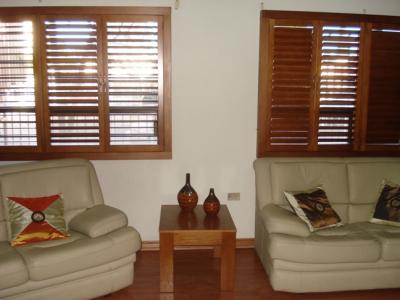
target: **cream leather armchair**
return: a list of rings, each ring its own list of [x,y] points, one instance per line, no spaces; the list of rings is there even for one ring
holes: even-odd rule
[[[12,248],[9,243],[10,231],[4,201],[0,205],[0,299],[88,299],[108,294],[128,286],[133,282],[136,253],[141,248],[141,240],[138,232],[128,225],[127,217],[122,211],[105,205],[95,170],[89,161],[78,159],[67,159],[63,160],[44,161],[5,166],[0,168],[0,191],[3,198],[9,195],[24,197],[35,197],[62,193],[64,199],[65,219],[71,236],[65,239],[35,243]]]

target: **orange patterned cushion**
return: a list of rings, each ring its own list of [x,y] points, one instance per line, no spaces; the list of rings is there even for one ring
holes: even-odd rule
[[[30,243],[51,240],[66,238],[68,235],[64,218],[64,208],[62,194],[48,196],[31,198],[17,197],[7,197],[8,214],[11,230],[11,246],[18,246]]]

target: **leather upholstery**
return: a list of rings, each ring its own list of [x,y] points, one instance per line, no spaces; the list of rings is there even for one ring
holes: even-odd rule
[[[269,234],[278,233],[288,235],[292,235],[302,237],[306,237],[310,235],[310,232],[305,223],[296,215],[292,212],[286,209],[274,204],[268,204],[262,209],[261,214],[265,223],[265,227]]]
[[[84,234],[92,238],[107,234],[117,229],[124,227],[128,225],[128,221],[126,215],[121,211],[115,208],[104,205],[97,205],[74,217],[69,224],[69,228],[76,231]]]
[[[2,198],[0,209],[0,299],[82,299],[93,298],[110,293],[131,284],[133,280],[135,253],[142,247],[139,233],[128,224],[126,215],[119,210],[105,205],[95,170],[89,161],[78,159],[45,161],[0,167],[0,194]],[[10,235],[7,212],[4,208],[4,197],[11,196],[32,197],[49,195],[63,193],[65,204],[65,217],[71,236],[66,239],[42,242],[13,248],[9,246]]]
[[[136,243],[137,235],[135,230],[128,228],[121,228],[119,233],[113,231],[113,235],[119,235],[124,237],[121,240],[105,235],[95,238],[89,238],[82,236],[75,238],[69,243],[61,243],[58,245],[44,247],[39,243],[34,244],[24,247],[15,248],[23,258],[28,268],[31,280],[40,280],[47,279],[79,271],[116,260],[128,256],[140,249]],[[70,235],[77,235],[72,230]]]
[[[357,228],[352,228],[348,224],[343,228],[325,229],[331,234],[322,234],[324,230],[318,231],[305,238],[291,235],[275,234],[270,235],[270,242],[268,251],[271,259],[280,259],[294,262],[311,263],[329,263],[360,262],[375,262],[380,259],[381,251],[380,243],[372,236]],[[356,249],[362,249],[362,251],[356,251]]]
[[[28,271],[21,256],[12,248],[8,242],[0,242],[0,289],[9,288],[23,283],[28,280]]]
[[[257,159],[254,163],[256,178],[256,249],[267,272],[271,283],[274,289],[295,292],[318,292],[325,291],[400,287],[400,228],[368,223],[378,198],[383,179],[400,184],[400,158],[267,158]],[[287,202],[284,198],[283,191],[299,191],[312,188],[322,184],[332,205],[346,226],[309,233],[305,231],[306,227],[287,210]]]
[[[382,260],[387,261],[395,261],[400,262],[400,227],[391,226],[387,225],[375,224],[365,222],[363,225],[363,228],[378,240],[382,246]]]
[[[311,189],[321,185],[328,197],[330,203],[334,204],[343,203],[348,203],[348,194],[346,182],[346,168],[345,164],[333,163],[310,163],[308,164],[287,162],[289,163],[280,163],[272,164],[270,168],[273,175],[271,178],[272,186],[272,201],[273,203],[282,205],[287,203],[283,193],[285,191],[302,191]]]

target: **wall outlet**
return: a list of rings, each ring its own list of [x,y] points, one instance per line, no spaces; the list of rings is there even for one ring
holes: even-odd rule
[[[227,200],[230,201],[239,201],[240,199],[240,193],[238,192],[234,192],[236,193],[228,193],[228,195]]]

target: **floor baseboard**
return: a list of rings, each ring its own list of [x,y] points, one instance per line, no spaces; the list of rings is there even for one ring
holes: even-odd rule
[[[254,248],[255,244],[254,238],[240,238],[236,240],[236,248]],[[159,251],[159,241],[143,241],[141,250],[144,251]],[[197,249],[211,249],[214,247],[208,246],[180,246],[175,248],[177,249],[175,250]]]

